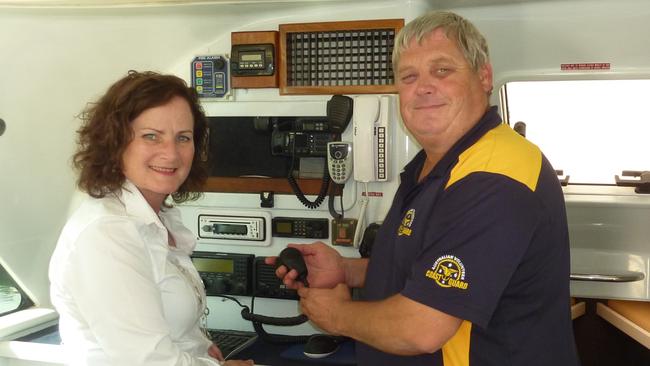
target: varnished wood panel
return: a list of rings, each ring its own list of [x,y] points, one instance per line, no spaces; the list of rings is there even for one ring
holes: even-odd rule
[[[294,194],[286,178],[250,178],[228,177],[209,177],[204,187],[205,192],[251,193],[256,193],[272,191],[276,194]],[[298,186],[300,187],[304,194],[313,195],[317,195],[321,190],[322,179],[297,179]],[[337,189],[335,194],[340,195],[340,189]]]

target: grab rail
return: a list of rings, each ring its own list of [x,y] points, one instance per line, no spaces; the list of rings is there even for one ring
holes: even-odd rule
[[[630,272],[625,274],[605,274],[571,273],[570,276],[570,280],[577,281],[583,281],[606,282],[632,282],[644,280],[645,276],[643,272]]]

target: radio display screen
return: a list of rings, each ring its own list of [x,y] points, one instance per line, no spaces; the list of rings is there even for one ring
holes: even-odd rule
[[[262,62],[262,53],[260,52],[254,52],[256,53],[249,52],[243,53],[245,52],[241,52],[239,55],[241,61],[258,62]]]
[[[215,233],[220,234],[238,234],[243,235],[247,234],[247,229],[246,225],[224,224],[218,223],[220,224],[214,224],[213,227]]]
[[[292,227],[292,223],[290,222],[277,222],[276,225],[276,230],[278,233],[287,234],[291,234],[293,230]]]
[[[192,258],[193,263],[196,268],[198,272],[206,272],[229,273],[234,273],[234,261],[230,259],[201,258]]]

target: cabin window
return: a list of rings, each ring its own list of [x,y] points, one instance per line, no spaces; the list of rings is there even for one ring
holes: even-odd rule
[[[30,307],[34,305],[33,303],[2,265],[0,265],[0,316]]]
[[[622,176],[622,171],[639,171],[650,170],[647,151],[647,142],[650,135],[650,122],[647,113],[648,96],[647,92],[650,88],[650,80],[573,80],[569,81],[536,81],[507,83],[501,90],[502,106],[509,125],[514,127],[517,122],[525,122],[525,137],[539,146],[556,170],[562,170],[564,176],[570,176],[568,184],[615,184],[615,174],[622,179],[635,179]]]

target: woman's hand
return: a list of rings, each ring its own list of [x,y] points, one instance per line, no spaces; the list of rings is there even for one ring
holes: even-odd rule
[[[253,366],[254,364],[253,360],[232,360],[224,361],[224,357],[223,357],[222,353],[216,344],[212,344],[208,349],[209,356],[218,360],[222,366]]]
[[[211,357],[216,359],[220,361],[224,361],[224,357],[223,357],[222,353],[216,344],[213,343],[208,349],[208,355]]]

